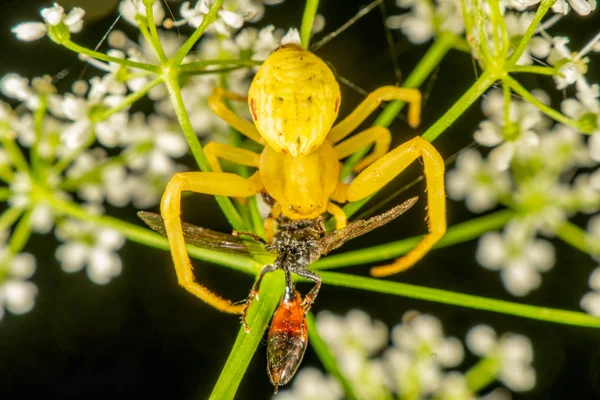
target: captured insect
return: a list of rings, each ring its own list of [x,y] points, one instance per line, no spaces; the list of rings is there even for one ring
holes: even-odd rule
[[[242,319],[245,329],[250,331],[245,320],[246,312],[254,299],[258,296],[261,281],[266,274],[282,268],[285,274],[286,290],[273,316],[268,335],[267,358],[269,376],[277,394],[278,386],[287,384],[294,375],[300,364],[308,344],[306,317],[320,290],[321,280],[318,274],[308,270],[308,266],[322,256],[340,247],[347,241],[369,232],[397,218],[416,203],[417,198],[414,197],[384,213],[365,220],[354,221],[339,229],[326,233],[322,218],[303,220],[293,220],[281,214],[277,219],[278,229],[271,243],[264,245],[254,239],[247,239],[243,233],[232,235],[217,232],[185,223],[182,224],[182,231],[186,242],[201,248],[249,256],[253,255],[268,254],[275,256],[275,261],[263,267],[243,308]],[[139,216],[150,227],[163,235],[167,234],[163,220],[158,214],[140,211]],[[316,283],[303,300],[292,281],[292,273]]]
[[[265,222],[269,242],[274,241],[273,222],[283,216],[291,221],[314,220],[327,213],[335,217],[338,231],[346,226],[346,216],[339,204],[364,199],[379,190],[419,157],[423,160],[428,206],[427,210],[428,232],[419,244],[406,255],[389,265],[371,268],[371,274],[378,277],[388,276],[411,267],[427,253],[446,231],[446,214],[443,159],[430,143],[418,136],[390,151],[391,133],[387,128],[375,126],[347,138],[383,101],[402,100],[409,104],[408,121],[411,126],[419,125],[421,96],[419,90],[388,86],[382,87],[369,94],[354,111],[334,126],[341,100],[339,86],[331,70],[323,60],[298,45],[290,43],[279,47],[265,60],[252,81],[247,98],[217,87],[208,100],[213,112],[247,137],[265,147],[260,154],[245,149],[219,143],[209,143],[203,148],[214,172],[188,172],[175,174],[167,185],[161,203],[161,211],[179,283],[188,291],[219,310],[230,313],[243,313],[244,306],[222,298],[194,280],[191,263],[186,250],[181,220],[181,192],[186,191],[233,197],[249,197],[261,192],[274,200],[271,215]],[[356,165],[355,170],[358,174],[349,184],[340,182],[340,161],[374,143],[373,152]],[[257,169],[251,177],[245,178],[235,174],[222,172],[219,158]],[[224,103],[226,99],[248,102],[253,123],[234,114]]]

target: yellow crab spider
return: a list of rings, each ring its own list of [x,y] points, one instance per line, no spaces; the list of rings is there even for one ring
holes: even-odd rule
[[[182,229],[180,204],[182,191],[234,197],[250,197],[264,190],[276,202],[265,225],[272,226],[272,219],[281,214],[292,220],[313,219],[326,212],[336,217],[336,230],[345,227],[347,217],[337,204],[360,200],[378,191],[420,156],[423,161],[427,190],[427,209],[428,233],[414,249],[389,265],[371,268],[371,275],[378,277],[387,276],[409,268],[425,255],[446,232],[446,215],[443,159],[430,143],[418,136],[390,151],[391,134],[387,128],[375,126],[346,139],[383,101],[402,100],[409,104],[408,123],[414,127],[419,124],[421,96],[419,90],[386,86],[371,92],[354,111],[334,126],[341,99],[339,87],[331,70],[320,58],[295,44],[288,44],[278,48],[265,60],[253,80],[247,98],[220,88],[215,89],[209,100],[212,111],[230,125],[252,140],[265,146],[260,154],[244,149],[217,143],[210,143],[203,148],[214,172],[177,172],[168,183],[161,202],[161,210],[179,284],[210,305],[224,312],[241,313],[243,306],[222,298],[194,280],[191,262],[187,253]],[[354,168],[358,175],[348,184],[340,183],[341,160],[370,144],[374,144],[374,150]],[[221,171],[219,158],[258,169],[249,179]],[[223,99],[248,101],[253,123],[237,116],[225,106]]]

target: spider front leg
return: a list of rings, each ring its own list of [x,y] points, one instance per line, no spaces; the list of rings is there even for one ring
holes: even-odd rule
[[[372,194],[381,188],[399,174],[410,164],[419,157],[423,158],[428,200],[427,217],[429,232],[416,247],[407,254],[389,265],[372,268],[370,272],[373,276],[380,277],[387,276],[408,269],[423,257],[446,232],[446,203],[444,185],[444,166],[443,159],[434,147],[428,142],[418,136],[393,150],[375,162],[358,175],[350,184],[347,189],[347,201],[356,201],[364,198]]]
[[[345,118],[333,127],[328,135],[328,139],[334,143],[341,141],[357,128],[383,101],[400,100],[409,103],[408,122],[410,126],[415,127],[419,125],[420,121],[421,94],[418,89],[402,88],[391,86],[384,86],[372,92]]]
[[[161,211],[176,272],[178,283],[188,291],[215,308],[225,312],[237,314],[241,313],[244,305],[237,305],[217,295],[205,287],[195,282],[192,265],[186,249],[186,245],[183,234],[181,219],[181,191],[190,191],[207,194],[234,197],[250,197],[262,189],[262,182],[258,173],[246,179],[234,174],[217,172],[190,172],[175,174],[168,183],[161,201]]]
[[[268,273],[273,272],[280,268],[279,259],[275,263],[264,266],[261,270],[258,277],[253,286],[245,303],[241,314],[241,318],[242,324],[246,333],[250,333],[251,330],[246,321],[246,317],[250,306],[255,299],[259,302],[259,298],[258,294],[260,289],[260,285],[264,276]]]

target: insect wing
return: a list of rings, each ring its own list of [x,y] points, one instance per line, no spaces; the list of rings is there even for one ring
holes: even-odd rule
[[[197,247],[227,253],[249,256],[261,254],[267,254],[262,245],[254,240],[245,239],[240,237],[215,231],[184,222],[182,226],[185,241]],[[164,236],[167,236],[162,217],[158,214],[144,211],[139,211],[138,215],[151,229]]]
[[[381,214],[372,217],[366,220],[359,220],[351,222],[345,227],[341,229],[332,231],[319,240],[318,246],[320,250],[321,255],[325,255],[334,250],[340,247],[346,242],[352,239],[365,234],[394,220],[411,208],[416,202],[419,197],[414,197],[407,200],[401,204]]]

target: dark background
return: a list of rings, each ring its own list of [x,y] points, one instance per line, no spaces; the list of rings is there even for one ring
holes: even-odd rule
[[[0,323],[0,396],[5,399],[138,397],[153,398],[207,398],[224,364],[239,327],[239,318],[219,313],[188,294],[176,284],[169,253],[128,242],[120,252],[124,265],[122,275],[104,287],[91,283],[84,273],[64,274],[53,255],[57,244],[53,236],[34,236],[25,250],[36,254],[38,268],[32,280],[40,287],[34,310],[23,316],[6,315]],[[441,319],[446,333],[463,339],[468,329],[479,322],[491,325],[499,333],[510,331],[527,335],[533,340],[538,384],[532,392],[514,395],[514,399],[586,399],[600,397],[600,334],[597,330],[572,327],[409,299],[325,286],[314,308],[316,312],[325,309],[340,313],[359,307],[392,327],[408,309],[432,314]],[[88,78],[95,72],[78,61],[75,55],[44,39],[32,43],[18,42],[9,29],[21,21],[39,20],[39,8],[51,5],[41,1],[5,0],[0,3],[0,76],[12,71],[28,77],[69,72],[57,85],[64,93],[77,76]],[[316,53],[335,66],[337,73],[368,91],[396,81],[380,12],[375,10]],[[502,286],[498,274],[475,265],[475,241],[432,252],[414,268],[391,279],[398,281],[513,301]],[[543,276],[543,286],[519,302],[579,311],[579,300],[589,289],[586,282],[595,264],[587,255],[555,241],[558,264]],[[391,127],[396,141],[402,142],[423,131],[445,112],[476,79],[469,55],[452,51],[423,88],[429,92],[424,106],[422,127],[411,131],[402,120]],[[252,282],[251,277],[195,261],[197,279],[229,298],[244,299]],[[115,18],[117,1],[81,1],[88,14],[83,33],[73,36],[76,42],[94,48]],[[406,217],[352,243],[352,249],[424,233],[424,204],[422,200]],[[480,106],[474,106],[434,143],[445,158],[471,143],[473,133],[482,117]],[[265,348],[260,346],[238,390],[238,399],[268,399],[273,391],[266,373]],[[211,197],[194,195],[185,202],[186,219],[197,224],[227,232],[229,227]],[[551,31],[571,37],[571,49],[578,49],[598,32],[600,18],[570,16]],[[326,18],[325,34],[335,29],[352,17],[367,0],[322,0],[319,10]],[[259,27],[272,23],[281,28],[299,27],[304,1],[288,0],[282,5],[269,7]],[[414,46],[396,31],[393,35],[402,73],[407,77],[428,46]],[[461,203],[448,202],[448,221],[450,225],[473,217]],[[344,85],[341,115],[348,113],[363,97]],[[539,87],[556,94],[551,78],[524,77],[520,80],[529,88]],[[396,189],[421,174],[418,163],[393,184]],[[108,213],[137,224],[134,209],[109,209]],[[590,80],[598,83],[598,54],[592,56]],[[303,365],[321,366],[313,351],[308,349]],[[424,187],[419,185],[395,201],[423,192]],[[350,268],[348,272],[366,275],[368,266]],[[464,371],[478,360],[469,355],[462,365]],[[388,0],[388,12],[396,15],[399,10]],[[177,11],[181,2],[168,2]],[[556,95],[553,104],[556,108],[562,94]],[[587,218],[575,218],[582,227]],[[61,3],[68,11],[71,4]]]

